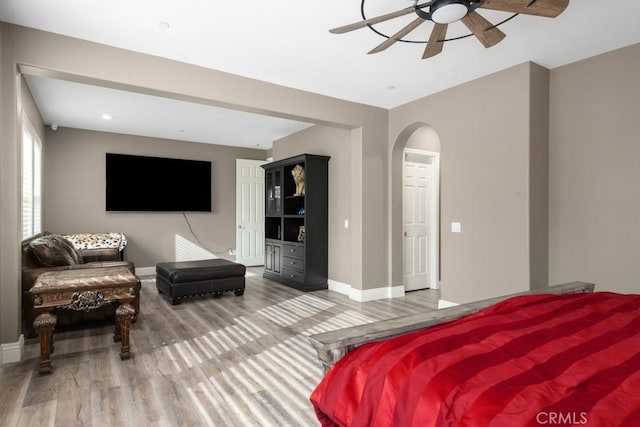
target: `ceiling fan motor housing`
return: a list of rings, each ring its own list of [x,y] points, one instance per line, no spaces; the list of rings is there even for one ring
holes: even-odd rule
[[[430,17],[433,22],[440,24],[447,24],[455,22],[463,18],[469,12],[469,1],[465,0],[435,0],[430,7]]]

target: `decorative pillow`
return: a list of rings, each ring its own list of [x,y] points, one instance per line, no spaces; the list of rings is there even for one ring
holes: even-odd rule
[[[89,233],[67,234],[61,235],[63,237],[71,242],[77,250],[97,249],[112,248],[116,248],[121,251],[127,246],[127,240],[124,233],[113,232],[111,233]]]
[[[75,247],[72,242],[60,235],[54,235],[54,240],[65,248],[71,258],[75,263],[71,265],[75,265],[83,263],[84,261],[82,256]]]
[[[82,258],[70,242],[58,235],[51,234],[41,237],[30,242],[30,247],[35,257],[43,267],[49,267],[73,265],[77,265],[83,262]]]

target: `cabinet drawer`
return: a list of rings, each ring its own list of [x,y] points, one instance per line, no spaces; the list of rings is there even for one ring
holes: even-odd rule
[[[304,247],[302,246],[290,245],[285,244],[284,246],[283,244],[283,256],[291,256],[295,257],[304,258]]]
[[[303,284],[304,282],[304,273],[294,270],[287,268],[283,268],[283,272],[282,277],[285,279],[299,283]]]
[[[286,268],[293,269],[302,272],[304,271],[304,259],[288,257],[286,256],[284,257],[283,258],[283,267]]]

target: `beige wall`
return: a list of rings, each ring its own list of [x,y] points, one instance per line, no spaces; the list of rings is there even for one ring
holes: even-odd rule
[[[402,280],[401,167],[401,149],[408,137],[418,125],[426,124],[432,127],[440,138],[441,204],[441,294],[443,299],[461,303],[529,289],[529,129],[531,64],[522,64],[399,107],[391,110],[389,132],[391,145],[389,152],[393,159],[392,202],[392,284],[400,284]],[[450,223],[461,222],[462,233],[450,233]]]
[[[414,131],[407,139],[404,148],[416,149],[436,153],[440,153],[440,141],[436,131],[431,126],[422,126]]]
[[[38,108],[32,96],[28,86],[24,78],[20,77],[21,85],[21,95],[22,109],[35,129],[35,130],[44,145],[45,137],[45,129],[43,121]]]
[[[21,142],[22,114],[27,117],[44,144],[44,126],[41,116],[24,80],[16,72],[15,65],[11,59],[12,53],[11,38],[0,31],[0,110],[0,129],[5,130],[0,139],[0,242],[19,242],[22,234],[20,197],[21,185]],[[14,302],[19,299],[19,271],[14,268],[20,261],[20,251],[0,243],[0,343],[16,341],[13,331],[20,321],[20,305]],[[2,326],[9,325],[9,329]]]
[[[6,316],[2,306],[14,303],[15,297],[12,293],[16,290],[3,289],[2,280],[0,283],[0,343],[13,341],[13,335],[8,333],[6,342],[2,333],[2,323],[9,323],[13,324],[15,321],[14,317],[15,313],[11,313]],[[6,74],[6,63],[4,43],[4,35],[0,27],[0,99],[5,99],[10,96],[7,92],[8,86],[4,77]],[[0,190],[2,197],[0,197],[0,221],[6,218],[8,205],[4,200],[4,188],[8,186],[5,182],[8,174],[0,174]],[[8,144],[4,135],[0,141],[0,169],[6,169],[6,164],[7,150]],[[0,128],[7,128],[9,118],[5,110],[7,102],[0,102]],[[2,253],[3,250],[0,246],[0,271],[4,270],[6,265],[11,263]],[[7,228],[0,223],[0,239],[4,239]],[[0,281],[3,277],[0,273]]]
[[[362,188],[361,197],[357,197],[357,193],[353,193],[355,203],[361,203],[357,208],[352,207],[352,215],[356,220],[361,219],[359,230],[361,237],[355,240],[355,244],[362,244],[362,248],[352,247],[356,259],[351,262],[361,262],[362,279],[360,283],[354,280],[353,287],[364,290],[381,288],[389,286],[388,276],[389,268],[387,261],[388,257],[388,233],[389,213],[387,208],[390,199],[387,188],[389,161],[387,150],[389,129],[389,118],[387,110],[366,116],[362,136],[363,141],[371,141],[375,143],[362,144],[361,151],[356,155],[352,152],[352,167],[360,175],[351,181],[360,180],[356,188]]]
[[[559,68],[551,72],[550,133],[550,189],[549,206],[550,238],[549,246],[550,260],[549,273],[551,282],[571,280],[584,280],[596,283],[596,289],[630,293],[640,293],[640,171],[640,86],[637,82],[640,74],[640,43],[632,46]]]
[[[350,229],[344,229],[344,219],[351,220],[351,197],[349,185],[344,185],[350,182],[350,169],[351,157],[350,147],[351,131],[343,129],[318,125],[273,142],[273,160],[279,160],[304,153],[330,156],[329,167],[329,186],[328,190],[329,202],[328,240],[329,244],[328,255],[328,279],[350,285],[352,281],[350,256],[351,252],[351,244]]]
[[[549,171],[549,69],[531,63],[531,81],[529,89],[530,104],[529,145],[529,163],[528,167],[529,179],[529,284],[530,288],[535,289],[543,288],[549,285],[548,270],[548,207],[549,185],[548,175]]]
[[[125,233],[128,239],[127,258],[135,263],[137,267],[154,267],[157,262],[177,260],[176,235],[198,245],[198,238],[205,248],[223,258],[229,258],[227,250],[235,247],[235,158],[265,160],[265,151],[252,149],[133,136],[64,128],[60,127],[57,131],[47,130],[47,149],[43,160],[47,167],[45,176],[46,212],[47,230],[58,233],[93,232],[105,232],[116,231]],[[212,161],[212,213],[186,213],[196,238],[192,235],[182,213],[105,212],[105,156],[106,152]]]

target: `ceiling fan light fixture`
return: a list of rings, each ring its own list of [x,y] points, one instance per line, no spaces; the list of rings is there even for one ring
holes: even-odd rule
[[[431,20],[436,23],[441,24],[449,24],[457,21],[463,18],[469,12],[469,6],[467,1],[461,0],[443,0],[439,1],[436,1],[431,5],[430,10]]]

